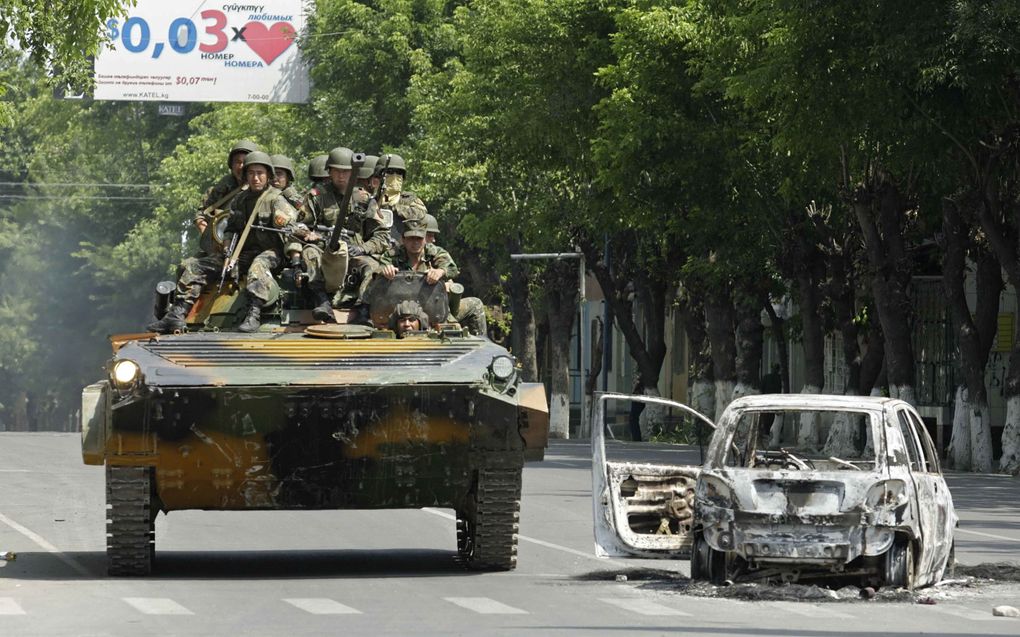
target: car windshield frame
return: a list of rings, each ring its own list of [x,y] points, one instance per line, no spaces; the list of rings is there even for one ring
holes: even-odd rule
[[[815,403],[793,404],[785,403],[779,404],[755,404],[727,410],[717,424],[718,428],[709,445],[706,457],[705,466],[712,469],[725,470],[743,469],[756,471],[764,468],[727,463],[728,456],[734,450],[735,438],[738,425],[744,417],[757,414],[782,412],[799,414],[813,412],[847,413],[866,416],[870,426],[873,443],[874,463],[872,467],[861,470],[871,472],[884,471],[887,462],[884,429],[886,418],[885,409],[866,405],[856,406]],[[826,469],[808,469],[819,471]]]

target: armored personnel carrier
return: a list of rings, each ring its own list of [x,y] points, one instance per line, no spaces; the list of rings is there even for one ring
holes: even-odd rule
[[[218,292],[209,288],[190,311],[188,332],[173,335],[131,334],[112,337],[113,351],[105,378],[83,390],[82,444],[84,463],[106,466],[108,571],[115,575],[144,575],[152,570],[155,553],[154,519],[158,513],[185,510],[347,509],[443,507],[456,511],[458,555],[472,569],[507,570],[515,568],[522,467],[525,459],[541,459],[548,435],[548,418],[543,385],[522,382],[514,358],[501,346],[448,322],[448,298],[442,285],[427,286],[420,274],[400,273],[394,281],[374,280],[368,291],[373,326],[348,324],[344,313],[337,311],[338,324],[316,323],[298,291],[281,284],[278,311],[264,315],[261,330],[250,335],[231,331],[243,316],[245,304],[232,281]],[[434,329],[399,337],[385,325],[392,309],[405,298],[419,301]],[[166,308],[168,287],[164,284],[157,308]]]

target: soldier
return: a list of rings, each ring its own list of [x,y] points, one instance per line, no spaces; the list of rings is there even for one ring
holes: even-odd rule
[[[423,222],[408,221],[405,225],[400,246],[388,252],[380,258],[382,265],[379,272],[390,281],[394,279],[398,271],[408,270],[424,273],[426,284],[434,284],[448,277],[449,270],[456,269],[456,265],[447,251],[435,245],[425,243],[426,230]]]
[[[375,196],[380,181],[375,175],[375,171],[379,157],[374,155],[366,155],[364,163],[359,170],[357,178],[359,187],[367,191],[371,196]]]
[[[397,304],[389,320],[389,328],[395,332],[397,338],[403,338],[405,333],[409,331],[424,331],[429,329],[429,320],[427,315],[424,310],[418,302],[411,300],[406,300]]]
[[[353,151],[344,147],[336,147],[329,153],[327,165],[330,180],[324,186],[312,188],[306,196],[300,221],[310,229],[307,233],[300,231],[295,235],[306,242],[302,255],[309,277],[309,288],[316,297],[317,305],[312,314],[318,320],[333,320],[332,308],[341,304],[347,272],[354,272],[361,276],[363,290],[376,266],[376,261],[365,255],[380,255],[390,246],[386,228],[381,225],[375,217],[375,208],[367,191],[356,189],[352,198],[361,204],[352,205],[348,214],[341,215],[339,207],[349,179],[354,178],[352,165]],[[318,226],[333,227],[342,215],[348,236],[336,254],[325,254],[327,236],[314,230]]]
[[[282,191],[283,195],[292,206],[299,211],[303,204],[303,198],[297,191],[294,185],[295,179],[295,175],[292,162],[289,158],[281,154],[270,156],[275,169],[275,177],[273,181],[273,186]]]
[[[391,237],[395,243],[400,243],[402,237],[404,222],[408,220],[422,221],[428,212],[424,203],[414,193],[402,190],[406,174],[405,162],[401,156],[394,154],[385,154],[378,159],[376,166],[376,171],[382,181],[383,194],[380,205],[385,223],[390,226]]]
[[[227,165],[230,172],[209,189],[201,206],[200,212],[225,198],[229,194],[233,193],[235,197],[244,183],[243,169],[246,156],[251,152],[260,150],[259,146],[250,140],[241,140],[233,146],[228,154]],[[200,234],[204,233],[208,223],[208,218],[202,214],[198,214],[194,220]],[[228,209],[232,199],[228,199],[220,204],[222,209]]]
[[[316,155],[308,164],[307,174],[311,187],[322,186],[329,180],[329,175],[326,166],[328,159],[328,154]]]
[[[242,232],[253,212],[256,218],[241,250],[237,268],[247,271],[246,294],[249,304],[245,319],[237,329],[251,333],[259,328],[262,304],[268,303],[273,284],[273,274],[282,263],[282,234],[258,229],[259,226],[270,226],[279,229],[293,228],[297,213],[283,197],[281,191],[269,185],[273,168],[270,156],[260,151],[253,151],[245,157],[244,174],[248,189],[233,201],[227,226],[229,232]],[[228,255],[217,254],[186,259],[182,264],[182,273],[178,281],[175,303],[163,318],[148,325],[150,331],[167,333],[186,330],[186,318],[206,283],[218,281]]]
[[[452,317],[472,334],[480,336],[487,336],[487,322],[484,303],[477,297],[459,297],[455,290],[463,291],[463,286],[447,281],[447,290],[450,296]],[[436,218],[428,213],[425,217],[426,244],[435,245],[440,232]],[[447,272],[449,279],[454,279],[460,272],[454,263]]]

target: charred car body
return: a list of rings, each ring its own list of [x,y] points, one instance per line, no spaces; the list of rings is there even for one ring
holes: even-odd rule
[[[243,317],[244,303],[232,283],[219,293],[209,288],[189,315],[189,333],[160,336],[151,333],[113,337],[114,355],[108,366],[109,377],[84,389],[82,417],[83,457],[87,464],[106,465],[108,509],[107,548],[110,574],[146,574],[152,567],[155,547],[154,520],[156,513],[180,510],[349,509],[449,507],[457,513],[458,550],[468,567],[507,570],[515,566],[522,465],[526,458],[541,459],[549,426],[542,385],[521,382],[514,360],[503,347],[446,322],[448,310],[443,285],[427,286],[420,275],[402,273],[393,281],[372,282],[372,310],[383,322],[397,302],[417,299],[439,329],[396,338],[391,330],[344,323],[347,313],[337,312],[338,324],[319,324],[312,320],[310,306],[284,288],[277,309],[265,316],[261,330],[251,335],[227,331]]]
[[[689,557],[692,577],[717,583],[737,579],[788,581],[822,578],[852,579],[868,584],[911,588],[936,583],[953,563],[953,530],[959,522],[932,443],[917,412],[903,401],[882,398],[808,395],[756,395],[736,400],[725,410],[714,430],[701,467],[608,462],[603,427],[593,426],[593,482],[596,546],[600,556]],[[607,400],[620,399],[662,403],[712,423],[686,406],[664,400],[606,394],[599,399],[592,421],[601,424]]]

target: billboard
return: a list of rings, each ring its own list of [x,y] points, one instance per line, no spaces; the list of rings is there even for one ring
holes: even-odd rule
[[[304,0],[256,0],[257,4],[193,0],[173,2],[162,0],[139,0],[125,18],[112,18],[105,24],[110,41],[95,59],[95,98],[102,100],[271,102],[307,102],[309,90],[308,70],[302,60],[296,39],[305,26]]]

